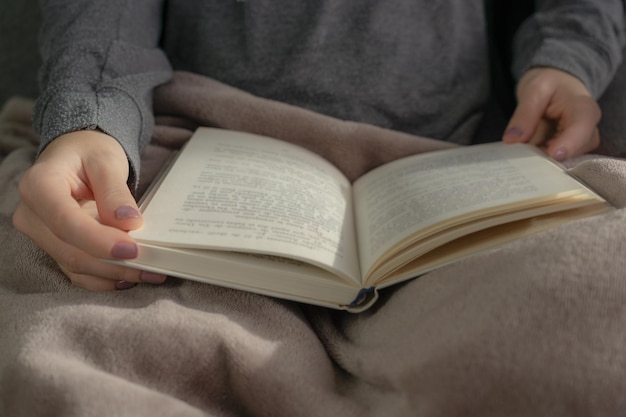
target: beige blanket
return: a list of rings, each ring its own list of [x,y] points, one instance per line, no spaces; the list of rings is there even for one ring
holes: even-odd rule
[[[551,230],[459,262],[384,292],[376,307],[358,315],[302,305],[238,291],[173,279],[161,286],[141,285],[126,291],[95,293],[72,287],[48,258],[12,228],[10,217],[17,200],[17,181],[34,157],[37,139],[27,125],[31,101],[15,100],[8,103],[0,117],[0,257],[0,416],[71,416],[621,416],[626,415],[626,212],[622,209]],[[207,79],[178,73],[175,81],[156,94],[157,111],[168,115],[159,118],[152,145],[145,151],[141,190],[170,150],[179,146],[198,123],[260,132],[304,144],[324,155],[353,177],[388,159],[447,145],[369,126],[345,122],[254,97]],[[590,157],[572,162],[573,170],[619,207],[626,207],[626,161],[603,157]]]

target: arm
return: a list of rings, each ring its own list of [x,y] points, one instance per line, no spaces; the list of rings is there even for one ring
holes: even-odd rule
[[[591,0],[545,0],[540,3],[537,11],[520,28],[515,38],[514,47],[513,74],[518,80],[517,94],[518,106],[504,135],[504,140],[508,142],[531,142],[545,147],[548,153],[558,160],[593,150],[599,143],[597,124],[600,118],[600,111],[595,99],[600,96],[614,75],[621,60],[621,50],[624,40],[624,12],[621,0],[615,0],[598,2]]]
[[[151,89],[171,78],[171,68],[163,51],[158,48],[161,26],[163,0],[113,0],[109,1],[87,0],[76,2],[60,0],[41,1],[42,25],[40,35],[40,46],[43,64],[41,71],[41,95],[37,100],[34,116],[35,129],[41,135],[42,150],[56,137],[75,130],[97,128],[117,139],[124,148],[131,164],[133,178],[138,176],[139,164],[139,150],[149,141],[153,123],[151,104]]]
[[[161,1],[90,1],[74,2],[54,0],[41,2],[43,22],[41,31],[42,69],[42,95],[38,100],[34,115],[35,127],[41,137],[41,153],[33,166],[24,176],[20,184],[21,201],[14,215],[14,225],[55,259],[74,284],[91,289],[125,288],[139,281],[162,282],[164,277],[103,263],[99,258],[122,259],[136,257],[137,247],[126,231],[141,226],[141,217],[127,183],[138,177],[140,147],[149,140],[152,124],[151,91],[154,86],[167,80],[171,71],[165,56],[157,47],[161,23]]]

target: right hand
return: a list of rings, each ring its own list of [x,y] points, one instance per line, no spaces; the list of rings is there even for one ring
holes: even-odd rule
[[[559,161],[593,151],[600,145],[599,131],[597,126],[601,117],[600,107],[584,84],[576,77],[556,68],[536,67],[527,71],[519,81],[517,89],[518,104],[502,139],[507,143],[517,143],[522,142],[534,144],[545,150],[550,156]]]
[[[14,226],[55,259],[62,270],[76,286],[92,290],[108,290],[129,288],[138,282],[160,283],[166,280],[164,276],[104,262],[100,259],[131,259],[136,257],[138,252],[137,244],[126,232],[142,226],[142,218],[135,201],[127,185],[129,166],[125,152],[117,140],[99,131],[76,131],[58,137],[46,147],[35,163],[24,175],[19,186],[21,200],[13,216]]]

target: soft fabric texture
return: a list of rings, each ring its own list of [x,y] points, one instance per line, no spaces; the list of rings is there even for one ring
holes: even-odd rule
[[[95,293],[72,287],[51,260],[11,227],[11,214],[17,201],[17,183],[22,172],[32,163],[38,145],[28,123],[31,101],[9,101],[0,118],[0,238],[3,242],[0,272],[0,414],[15,417],[58,416],[331,416],[619,416],[626,410],[626,355],[626,276],[626,161],[592,156],[570,162],[574,172],[621,208],[614,212],[572,223],[461,261],[382,292],[380,301],[369,311],[355,315],[177,279],[160,286],[142,284],[130,290]],[[152,144],[143,154],[145,185],[166,155],[183,143],[195,123],[286,134],[283,139],[297,142],[310,137],[308,121],[323,122],[320,131],[335,133],[337,142],[351,143],[357,131],[370,138],[372,145],[396,141],[395,155],[431,148],[435,143],[365,125],[351,124],[299,109],[258,98],[205,78],[206,94],[195,95],[185,88],[190,74],[176,74],[174,81],[157,92],[158,125]],[[355,163],[346,164],[367,169],[374,162],[363,148],[353,147]]]

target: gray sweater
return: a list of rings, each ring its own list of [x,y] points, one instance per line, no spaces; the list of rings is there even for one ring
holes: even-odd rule
[[[42,148],[60,134],[80,129],[97,127],[117,138],[124,147],[136,174],[139,168],[139,151],[149,140],[153,124],[151,90],[169,79],[174,68],[206,75],[258,95],[292,104],[340,118],[370,123],[415,134],[460,143],[468,143],[478,125],[489,94],[490,73],[483,4],[481,0],[418,1],[414,0],[203,0],[89,0],[78,2],[42,0],[42,51],[41,92],[35,111],[35,127],[42,137]],[[561,68],[579,77],[597,98],[613,76],[620,61],[624,27],[622,0],[539,0],[539,11],[522,25],[514,44],[512,73],[518,78],[527,68],[538,65]]]

